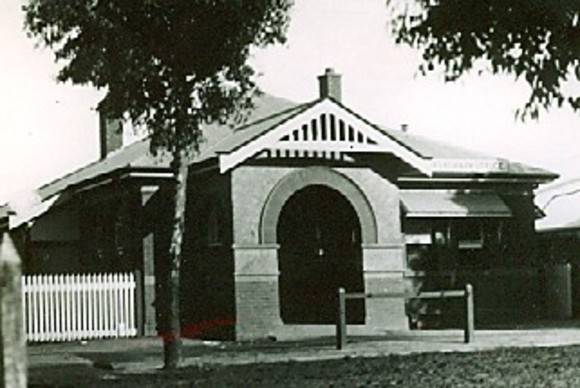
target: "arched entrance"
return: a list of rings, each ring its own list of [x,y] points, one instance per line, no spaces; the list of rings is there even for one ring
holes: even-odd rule
[[[323,185],[309,185],[295,192],[284,204],[278,220],[277,229],[277,240],[280,246],[278,255],[280,274],[279,285],[281,318],[285,324],[333,324],[336,318],[336,294],[338,287],[345,287],[348,292],[364,292],[361,240],[361,225],[356,212],[351,204],[340,192]],[[347,315],[350,323],[364,323],[365,315],[364,301],[351,301],[347,307]]]

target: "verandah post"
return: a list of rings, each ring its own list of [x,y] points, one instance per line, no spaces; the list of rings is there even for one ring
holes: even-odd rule
[[[473,288],[471,284],[467,284],[465,287],[465,295],[466,317],[465,323],[464,342],[469,343],[473,341],[474,333],[474,305]]]
[[[137,269],[133,272],[135,280],[135,316],[138,336],[145,336],[145,325],[143,291],[144,284],[142,271],[139,269]]]
[[[347,329],[346,326],[346,290],[342,287],[338,289],[337,302],[337,310],[336,333],[336,344],[338,351],[344,348],[346,344]]]

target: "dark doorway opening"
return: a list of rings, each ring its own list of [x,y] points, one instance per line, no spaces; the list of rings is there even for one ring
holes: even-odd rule
[[[277,227],[277,235],[280,246],[279,255],[280,281],[280,299],[281,317],[284,323],[293,324],[333,324],[336,319],[336,296],[338,287],[343,287],[349,292],[364,292],[361,240],[361,226],[356,212],[348,200],[337,191],[322,185],[312,185],[298,191],[288,199],[281,212]],[[349,323],[365,323],[365,307],[364,300],[350,301],[347,306],[347,315]]]

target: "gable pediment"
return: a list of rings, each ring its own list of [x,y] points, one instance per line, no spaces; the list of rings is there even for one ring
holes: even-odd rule
[[[401,159],[424,174],[431,175],[430,160],[423,158],[415,152],[382,131],[364,119],[335,102],[329,99],[324,99],[269,129],[256,138],[229,151],[224,151],[219,154],[221,172],[225,172],[251,158],[267,155],[282,156],[335,155],[344,160],[346,155],[358,153],[387,153],[392,154]]]

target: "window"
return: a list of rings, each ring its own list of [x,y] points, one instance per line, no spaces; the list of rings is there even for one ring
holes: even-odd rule
[[[502,233],[502,225],[503,221],[491,218],[413,218],[404,220],[403,225],[407,254],[407,268],[414,270],[446,270],[464,267],[487,267],[497,264],[500,254],[500,241]]]
[[[412,220],[408,220],[404,232],[405,240],[406,244],[415,245],[428,245],[432,243],[432,230],[430,222],[419,222]]]
[[[407,268],[414,270],[423,270],[430,269],[434,264],[431,253],[432,237],[433,232],[432,223],[425,220],[412,220],[406,219],[403,225],[403,229],[406,246],[407,256]]]
[[[461,250],[464,249],[482,249],[484,245],[484,235],[482,222],[478,219],[467,219],[452,223],[452,232],[457,242],[457,248]]]

